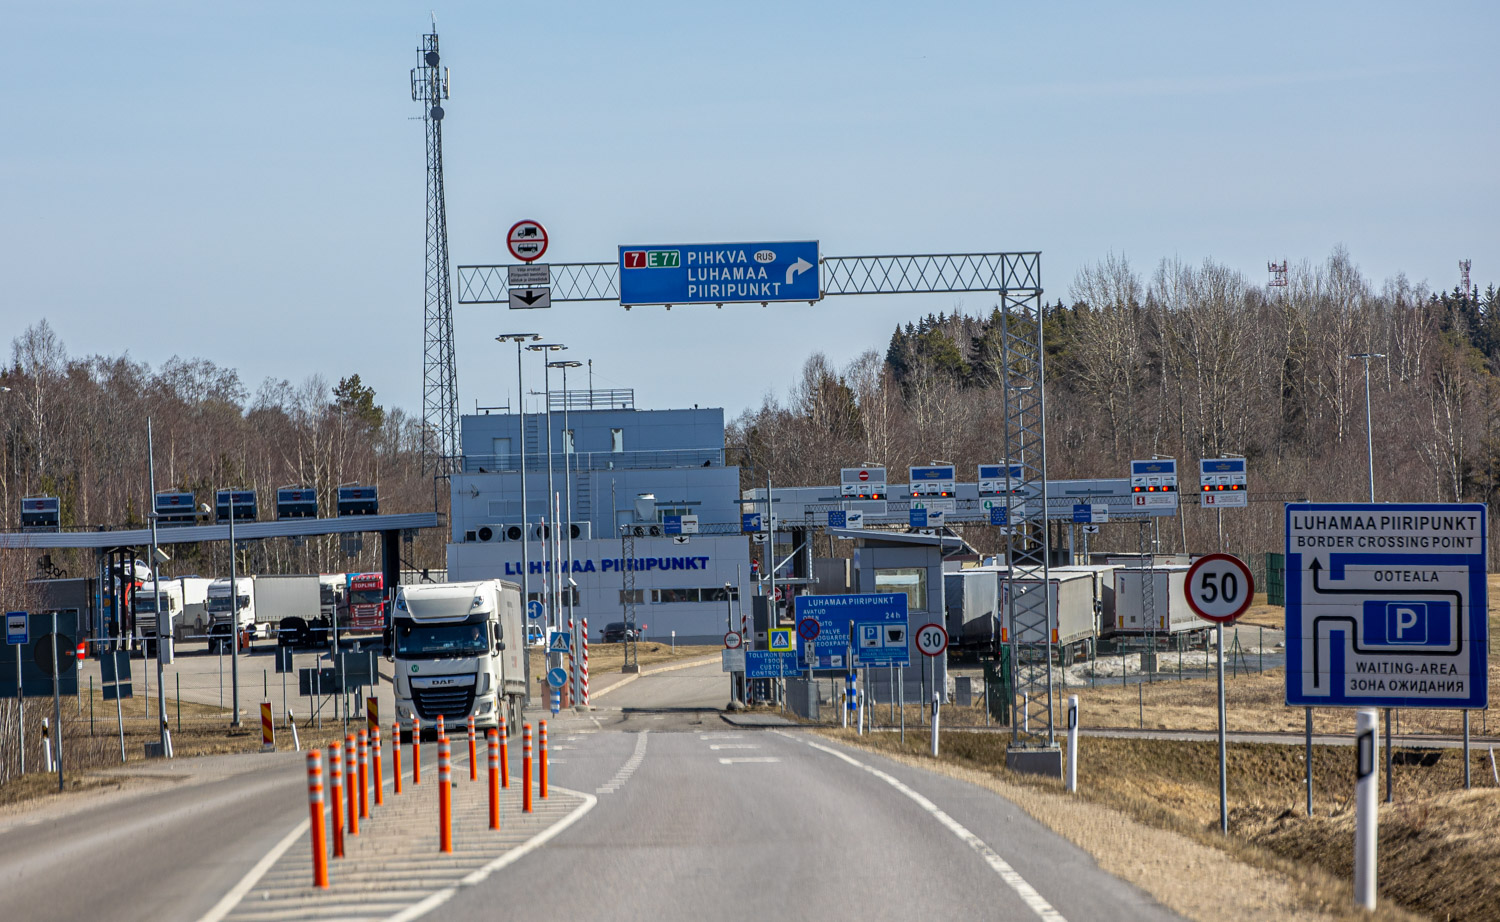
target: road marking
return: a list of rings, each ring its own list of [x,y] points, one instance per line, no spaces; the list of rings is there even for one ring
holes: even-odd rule
[[[761,748],[758,744],[714,744],[709,746],[710,751],[727,750],[755,750]]]
[[[699,735],[699,740],[728,739],[742,739],[744,734],[734,733],[723,733],[713,732],[711,733],[704,733]]]
[[[446,902],[457,892],[458,887],[477,885],[495,872],[513,863],[538,848],[570,826],[597,804],[597,798],[591,795],[558,787],[557,790],[583,798],[583,802],[568,815],[530,839],[461,879],[458,885],[435,893],[416,904],[387,918],[386,922],[411,922]]]
[[[310,819],[304,819],[256,863],[234,887],[200,919],[200,922],[218,922],[234,909],[243,898],[281,857],[310,827]]]
[[[1011,866],[981,839],[938,807],[930,800],[890,774],[861,762],[838,750],[807,740],[802,740],[814,749],[830,754],[881,779],[906,796],[935,818],[980,855],[995,871],[1039,917],[1047,922],[1066,922],[1065,918],[1049,903]],[[778,730],[790,739],[797,738]]]
[[[718,760],[720,764],[761,763],[779,763],[781,760],[777,757],[722,757]]]
[[[628,780],[644,759],[649,729],[640,732],[632,755],[621,767],[610,781],[596,790],[595,794],[612,794]]]

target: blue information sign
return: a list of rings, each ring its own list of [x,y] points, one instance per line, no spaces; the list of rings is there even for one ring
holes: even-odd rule
[[[762,524],[761,513],[742,513],[742,532],[747,533],[761,532],[763,529]]]
[[[843,510],[829,510],[827,514],[828,518],[827,525],[831,528],[843,528],[847,526],[847,513]]]
[[[28,644],[29,640],[27,620],[27,612],[23,611],[6,612],[6,635],[7,644],[14,645]]]
[[[818,301],[821,297],[818,241],[791,242],[657,245],[653,246],[632,245],[619,247],[619,278],[620,300],[623,305],[795,301]]]
[[[765,651],[745,651],[745,673],[747,678],[754,679],[777,678],[783,676],[797,676],[802,668],[796,651],[777,652]]]
[[[678,535],[682,534],[682,515],[665,515],[662,520],[664,533],[670,535]]]
[[[1479,709],[1487,706],[1488,646],[1486,562],[1487,522],[1484,504],[1305,504],[1286,505],[1286,703],[1293,706],[1410,707]]]
[[[991,507],[989,511],[989,523],[994,526],[1005,526],[1009,524],[1008,517],[1008,507],[998,504]]]
[[[1081,504],[1075,503],[1072,508],[1072,518],[1074,523],[1092,523],[1092,506],[1089,504]]]
[[[905,593],[879,593],[881,594],[806,595],[796,596],[796,619],[800,625],[806,619],[817,621],[819,628],[812,641],[800,640],[799,653],[803,663],[807,662],[806,647],[811,644],[819,668],[834,668],[850,665],[842,662],[847,650],[852,649],[857,666],[884,665],[910,665],[910,639],[908,635],[908,600]],[[852,622],[855,637],[851,646],[849,630]]]
[[[909,510],[909,527],[916,528],[924,528],[928,526],[928,510],[924,507],[914,507]]]

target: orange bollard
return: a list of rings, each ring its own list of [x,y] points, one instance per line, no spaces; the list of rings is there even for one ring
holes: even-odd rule
[[[532,757],[531,740],[531,727],[529,723],[523,725],[523,812],[532,813],[531,772]]]
[[[500,764],[498,734],[495,729],[489,729],[487,733],[489,768],[489,829],[500,830],[499,774]]]
[[[476,733],[475,728],[474,718],[471,713],[467,719],[467,726],[469,750],[469,758],[471,781],[477,780]]]
[[[363,819],[369,817],[369,747],[367,731],[362,729],[357,732],[358,758],[358,772],[357,776],[359,816]]]
[[[325,889],[329,887],[325,834],[324,797],[322,774],[321,756],[318,750],[312,750],[307,753],[308,782],[310,815],[310,828],[314,887]]]
[[[439,840],[440,852],[452,853],[451,802],[451,757],[449,740],[442,738],[438,742],[439,748],[438,764],[439,770]]]
[[[399,721],[394,721],[392,725],[393,759],[393,779],[394,793],[398,795],[402,793],[401,750],[401,735]]]
[[[348,835],[353,836],[359,836],[359,814],[358,805],[359,797],[356,787],[358,783],[357,745],[355,734],[346,734],[345,750],[348,754],[348,770],[345,775],[345,789],[344,793],[347,804],[348,824]]]
[[[446,739],[445,721],[444,716],[440,714],[436,720],[436,734],[439,741]]]
[[[508,730],[505,713],[502,708],[499,720],[500,766],[502,787],[508,789],[510,785],[508,758]]]
[[[383,804],[383,785],[381,757],[381,740],[379,726],[371,728],[371,744],[372,775],[374,804],[378,806]]]
[[[341,744],[337,741],[330,743],[331,789],[331,818],[333,834],[333,857],[344,857],[342,794],[343,775],[342,771]]]
[[[548,748],[547,721],[542,719],[539,723],[540,741],[539,764],[539,792],[542,799],[548,799]]]
[[[420,736],[421,728],[419,720],[414,716],[412,720],[412,736],[413,786],[420,785],[421,775],[420,750]]]

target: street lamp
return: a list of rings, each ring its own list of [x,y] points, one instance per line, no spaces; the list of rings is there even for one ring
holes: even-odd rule
[[[154,449],[152,419],[148,416],[147,424],[148,446],[148,487],[151,499],[149,515],[155,619],[158,700],[160,724],[160,741],[163,757],[170,758],[171,754],[168,737],[168,723],[166,713],[166,698],[164,688],[164,665],[166,660],[170,659],[172,638],[164,629],[159,569],[165,555],[159,550],[157,530],[158,524],[155,504]]]
[[[1371,503],[1375,503],[1375,491],[1373,467],[1373,443],[1371,419],[1370,392],[1370,359],[1386,359],[1386,354],[1368,352],[1349,355],[1350,359],[1362,359],[1364,366],[1366,409],[1368,478],[1369,486],[1369,499]]]
[[[563,430],[569,433],[569,442],[564,448],[566,512],[563,539],[566,545],[564,557],[569,574],[572,570],[572,515],[571,500],[573,489],[570,456],[576,452],[576,443],[569,429],[569,408],[567,378],[567,369],[582,367],[582,362],[570,360],[559,360],[546,363],[550,367],[562,368],[563,380]],[[574,634],[572,641],[575,651],[573,655],[573,695],[575,704],[581,705],[583,700],[582,667],[581,657],[577,652],[579,640],[575,633],[580,625],[576,625],[574,615],[574,596],[576,584],[570,577],[567,599],[569,630]]]
[[[517,347],[517,367],[518,381],[517,404],[518,438],[519,442],[522,548],[522,563],[521,592],[527,621],[523,622],[529,624],[529,544],[526,533],[528,527],[526,506],[527,498],[525,440],[524,395],[522,344],[541,340],[541,335],[534,333],[507,333],[495,337],[498,342],[515,342]],[[527,700],[530,701],[530,682],[528,677],[527,688]]]
[[[566,350],[568,346],[558,343],[535,343],[526,347],[530,351],[542,353],[544,357],[544,384],[547,472],[547,506],[551,523],[550,529],[544,533],[543,540],[548,542],[548,548],[553,562],[552,573],[548,575],[547,584],[551,610],[548,614],[548,620],[554,630],[560,629],[560,614],[558,610],[558,601],[561,590],[561,582],[558,578],[556,544],[551,540],[556,531],[556,515],[551,513],[554,494],[552,445],[553,439],[550,418],[550,377],[545,357],[546,353]],[[561,667],[561,653],[549,657],[549,667]]]

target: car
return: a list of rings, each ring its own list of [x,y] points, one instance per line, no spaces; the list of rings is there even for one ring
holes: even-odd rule
[[[636,639],[636,633],[627,627],[626,622],[610,622],[603,627],[603,643],[621,643],[628,639]]]
[[[530,624],[527,627],[527,634],[526,645],[529,647],[540,647],[545,645],[545,633],[540,625]]]

